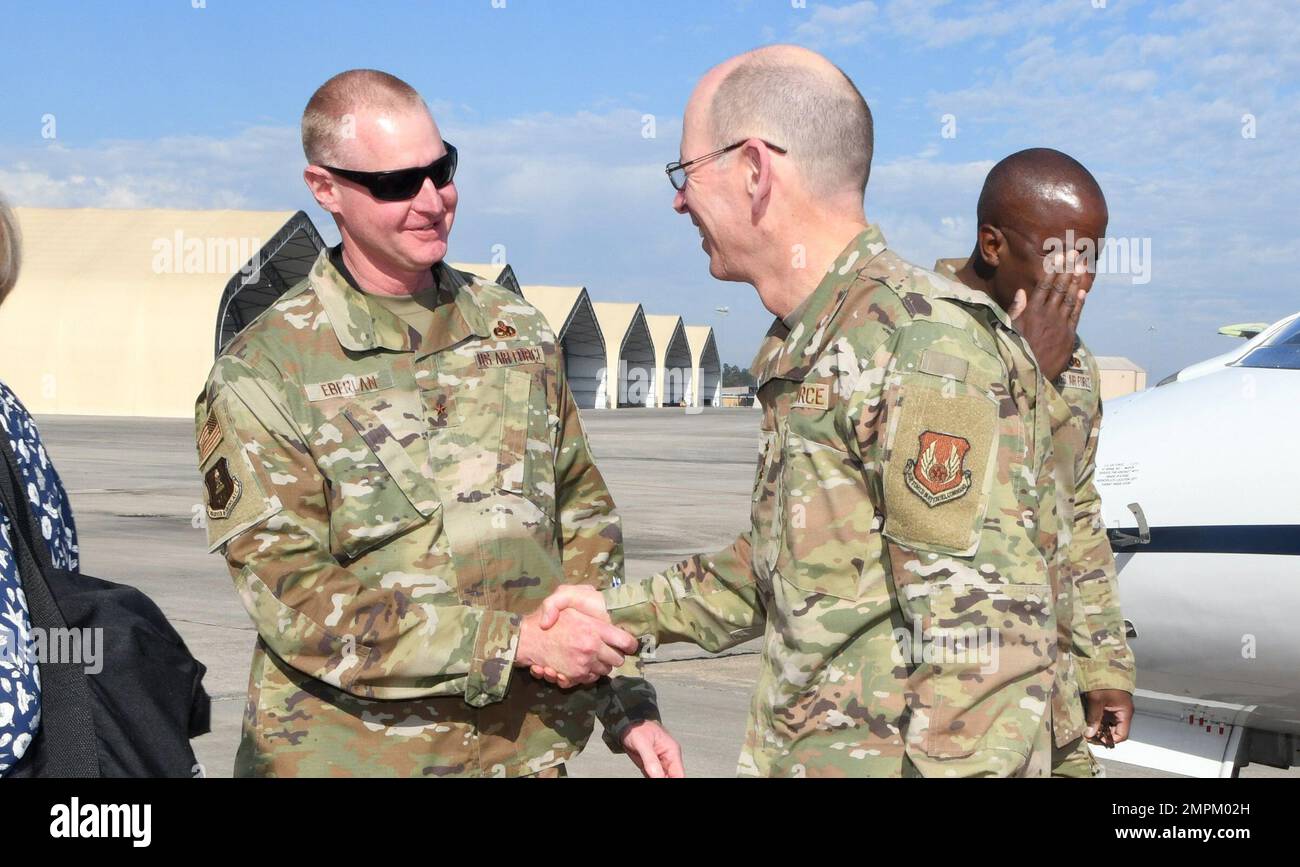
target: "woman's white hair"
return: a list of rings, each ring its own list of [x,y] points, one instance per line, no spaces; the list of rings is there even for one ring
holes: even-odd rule
[[[17,281],[21,266],[21,236],[16,217],[4,199],[0,196],[0,303],[2,303]]]

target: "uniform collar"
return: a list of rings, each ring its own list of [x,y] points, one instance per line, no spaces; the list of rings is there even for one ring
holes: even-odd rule
[[[309,278],[341,346],[350,351],[366,351],[382,348],[396,351],[430,353],[452,346],[472,335],[485,338],[491,334],[486,314],[463,275],[440,262],[433,266],[440,304],[435,307],[433,324],[428,335],[421,335],[391,312],[362,292],[342,261],[341,246],[320,251]]]
[[[931,294],[935,297],[953,300],[968,306],[980,307],[1006,328],[1015,331],[1009,316],[988,293],[971,288],[958,280],[956,274],[967,262],[968,258],[937,259],[933,271],[944,278]]]
[[[825,276],[805,302],[795,312],[789,325],[777,318],[770,329],[751,367],[759,387],[772,378],[801,379],[822,351],[831,324],[852,287],[868,264],[886,250],[886,242],[878,227],[871,225],[853,239],[829,267]]]

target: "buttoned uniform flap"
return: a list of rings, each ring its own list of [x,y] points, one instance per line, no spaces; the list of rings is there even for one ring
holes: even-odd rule
[[[554,521],[556,508],[555,449],[557,444],[559,419],[547,395],[545,369],[509,368],[499,372],[504,374],[503,411],[501,417],[501,445],[499,456],[500,490],[519,495],[532,502],[548,520]]]
[[[358,401],[342,408],[315,430],[311,444],[319,467],[327,482],[331,550],[337,557],[353,559],[430,518],[441,506],[434,484],[425,477],[407,451],[407,442],[397,434],[376,407]],[[421,432],[411,431],[406,438],[418,440],[418,449],[427,448]]]
[[[434,429],[431,438],[431,460],[435,477],[462,502],[497,522],[511,514],[527,525],[555,521],[556,501],[555,455],[559,433],[558,399],[541,349],[531,348],[530,353],[473,350],[472,357],[440,358],[440,380],[452,383],[448,395],[460,422],[447,430]],[[492,524],[497,532],[505,528]]]
[[[804,594],[817,594],[848,600],[858,600],[867,563],[879,561],[881,552],[875,503],[868,490],[861,460],[850,451],[836,411],[837,403],[833,382],[811,380],[798,384],[778,442],[779,472],[777,476],[776,524],[779,535],[775,572]]]
[[[405,444],[374,410],[359,402],[341,410],[340,415],[348,421],[388,472],[389,476],[406,497],[410,504],[423,516],[428,517],[439,507],[440,503],[433,485],[424,475],[408,453]],[[418,441],[423,445],[423,434],[408,434],[411,441]]]
[[[882,475],[885,518],[883,532],[890,539],[913,550],[967,556],[976,552],[995,477],[999,438],[998,401],[952,356],[933,356],[927,350],[917,368],[892,372],[885,385],[886,432]]]

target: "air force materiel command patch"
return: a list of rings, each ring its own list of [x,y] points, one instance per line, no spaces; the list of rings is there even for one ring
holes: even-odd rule
[[[829,385],[825,383],[804,383],[799,386],[798,396],[792,405],[793,408],[806,408],[822,410],[829,410]]]
[[[204,480],[207,496],[207,514],[211,519],[226,519],[239,500],[242,493],[242,483],[230,474],[227,459],[223,456],[217,460],[204,476]]]
[[[964,467],[965,458],[970,449],[970,442],[964,438],[932,431],[925,431],[919,437],[918,458],[906,460],[905,469],[905,480],[908,488],[932,508],[962,497],[970,490],[972,483],[972,472]]]
[[[1066,387],[1075,388],[1091,391],[1093,387],[1093,379],[1080,355],[1076,352],[1072,357],[1068,368],[1059,375],[1055,383],[1058,388]]]

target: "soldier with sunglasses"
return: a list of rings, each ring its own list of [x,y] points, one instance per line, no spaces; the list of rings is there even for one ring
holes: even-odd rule
[[[303,113],[304,178],[319,204],[335,217],[343,243],[321,253],[308,277],[288,291],[223,350],[195,407],[198,458],[205,489],[209,546],[223,553],[240,597],[258,630],[236,774],[260,776],[555,776],[587,742],[597,715],[615,752],[625,749],[647,776],[681,775],[680,751],[658,722],[654,692],[639,675],[633,637],[577,610],[555,628],[540,630],[534,609],[557,586],[576,582],[603,589],[618,584],[624,566],[620,522],[585,437],[555,337],[540,313],[512,292],[444,264],[457,206],[456,149],[444,141],[424,101],[408,84],[382,72],[352,69],[327,81]],[[586,688],[562,691],[516,667],[553,666]]]

